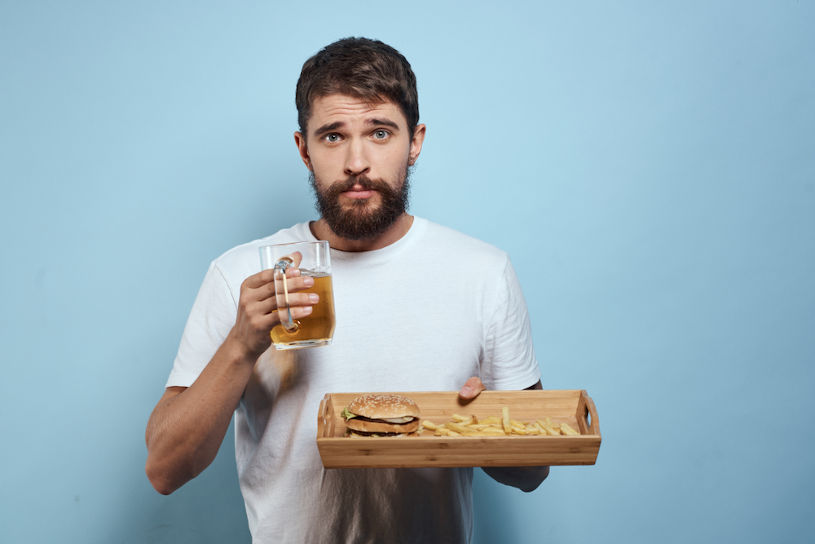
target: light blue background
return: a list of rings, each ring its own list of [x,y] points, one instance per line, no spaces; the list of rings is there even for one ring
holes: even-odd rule
[[[625,542],[808,542],[815,508],[812,423],[815,350],[815,9],[807,2],[408,2],[82,2],[4,1],[0,3],[0,225],[2,229],[0,423],[0,542],[178,543],[245,542],[249,537],[235,473],[231,432],[212,467],[169,498],[155,493],[144,476],[144,424],[164,385],[188,311],[209,261],[229,247],[315,215],[305,173],[294,148],[294,88],[302,62],[326,43],[347,35],[365,35],[389,41],[409,58],[419,78],[421,118],[429,128],[415,176],[411,211],[496,244],[511,254],[527,297],[545,388],[586,388],[597,403],[604,441],[595,467],[554,468],[548,482],[529,495],[476,475],[476,542],[564,543]]]

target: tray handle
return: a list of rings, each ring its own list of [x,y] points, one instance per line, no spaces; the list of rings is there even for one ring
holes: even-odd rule
[[[323,398],[320,403],[317,420],[318,432],[318,437],[330,437],[333,431],[331,428],[331,422],[327,412],[329,404],[330,395],[326,394]]]
[[[594,402],[585,390],[581,391],[582,402],[579,405],[579,409],[578,418],[581,424],[580,426],[585,428],[589,434],[596,435],[600,435],[599,420]]]

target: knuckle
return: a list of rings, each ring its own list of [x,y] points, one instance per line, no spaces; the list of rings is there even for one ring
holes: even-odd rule
[[[264,328],[264,321],[261,317],[257,315],[250,316],[249,323],[251,328],[256,330],[260,330]]]

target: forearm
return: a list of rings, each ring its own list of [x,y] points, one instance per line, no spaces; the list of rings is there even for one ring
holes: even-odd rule
[[[549,466],[541,466],[539,467],[482,467],[483,470],[492,478],[502,484],[517,488],[525,492],[530,492],[536,489],[545,479],[549,473]]]
[[[228,337],[199,377],[190,387],[174,395],[166,395],[156,407],[148,423],[146,437],[148,456],[146,467],[147,475],[154,487],[163,494],[171,493],[204,470],[214,459],[225,435],[232,417],[252,372],[256,356],[242,349]]]

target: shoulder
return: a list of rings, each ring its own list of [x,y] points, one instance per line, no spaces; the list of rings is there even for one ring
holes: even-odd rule
[[[481,240],[456,230],[422,218],[417,217],[423,238],[422,245],[424,249],[432,251],[439,256],[444,256],[448,259],[454,259],[458,261],[466,261],[468,265],[480,264],[497,266],[506,264],[509,259],[508,254],[500,248]]]

